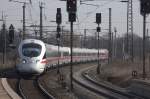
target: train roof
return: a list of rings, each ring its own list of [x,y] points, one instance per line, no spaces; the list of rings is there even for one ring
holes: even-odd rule
[[[97,53],[98,50],[97,49],[93,49],[81,48],[73,48],[73,52],[80,53]],[[50,50],[56,50],[57,51],[58,50],[58,46],[53,45],[49,44],[46,44],[46,48]],[[61,47],[60,45],[60,51],[63,52],[69,52],[70,54],[70,48],[68,47]],[[99,49],[100,53],[108,53],[108,50],[106,49],[100,49],[100,51]]]
[[[49,51],[53,51],[51,50],[56,51],[58,51],[58,46],[45,43],[43,41],[35,39],[26,39],[22,41],[19,46],[19,52],[21,56],[21,51],[22,47],[20,47],[24,44],[29,43],[35,43],[39,44],[44,47],[45,45],[46,47],[46,49],[44,50]],[[98,51],[97,49],[93,49],[81,48],[73,48],[73,52],[76,53],[97,53]],[[68,52],[70,54],[71,53],[70,48],[71,47],[62,47],[60,46],[59,48],[61,52]],[[108,53],[108,50],[106,49],[99,49],[100,54],[101,53]]]
[[[26,39],[22,41],[21,44],[21,45],[27,43],[33,43],[31,42],[36,43],[37,43],[41,45],[46,45],[47,50],[53,50],[57,51],[58,50],[58,46],[45,43],[43,41],[36,39]],[[98,50],[97,49],[93,49],[81,48],[73,48],[73,52],[80,53],[97,53]],[[69,52],[70,54],[70,48],[68,47],[61,47],[60,45],[60,51],[63,52]],[[108,50],[106,49],[100,49],[99,52],[102,53],[108,53]]]
[[[22,41],[21,40],[21,44],[30,43],[35,43],[42,44],[43,46],[44,42],[43,41],[36,39],[26,39]]]
[[[58,50],[58,46],[53,45],[49,44],[45,44],[48,51],[49,50],[56,50],[57,51]],[[69,48],[67,47],[61,47],[60,45],[60,50],[63,52],[68,52],[69,50]]]

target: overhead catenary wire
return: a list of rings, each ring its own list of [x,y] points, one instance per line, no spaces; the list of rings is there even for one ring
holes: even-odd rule
[[[83,0],[86,2],[91,2],[89,3],[85,3],[83,4],[90,6],[88,5],[95,6],[93,5],[95,4],[91,3],[95,1],[96,3],[95,7],[96,7],[94,10],[86,13],[86,17],[83,18],[84,20],[80,22],[80,24],[85,22],[92,14],[93,16],[93,13],[97,12],[95,11],[101,8],[102,11],[103,7],[104,7],[109,4],[113,2],[118,2],[119,4],[121,0],[95,0],[89,1]],[[97,5],[97,2],[105,2],[103,4],[99,5]],[[138,0],[134,0],[133,2],[140,2]]]
[[[90,16],[91,15],[94,13],[96,13],[94,12],[100,8],[100,7],[103,7],[112,2],[117,1],[115,0],[110,0],[98,6],[96,6],[96,8],[94,10],[87,13],[86,12],[86,16],[83,21],[80,22],[80,24],[87,20]],[[93,5],[92,4],[92,6],[93,6]],[[101,9],[102,9],[103,8],[101,8]]]

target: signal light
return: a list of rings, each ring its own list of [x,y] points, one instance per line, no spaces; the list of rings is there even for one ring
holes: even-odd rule
[[[101,30],[101,28],[99,27],[97,27],[97,32],[100,32]]]
[[[67,11],[70,12],[76,12],[77,10],[77,0],[67,0]]]
[[[76,13],[69,13],[69,22],[75,22],[76,20]]]
[[[57,24],[61,24],[62,22],[62,17],[61,12],[61,8],[57,8],[56,18],[56,22]]]
[[[96,13],[96,23],[99,24],[101,23],[101,13]]]
[[[141,9],[141,14],[146,13],[144,14],[149,14],[150,12],[150,0],[139,0],[141,1],[141,5],[140,3],[141,7],[141,8],[140,11]]]

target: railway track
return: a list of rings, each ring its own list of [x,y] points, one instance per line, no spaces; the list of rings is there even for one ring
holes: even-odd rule
[[[88,74],[89,70],[85,72],[82,72],[82,76],[89,81],[95,84],[96,85],[100,86],[107,89],[111,90],[116,93],[118,93],[125,96],[129,97],[131,99],[148,99],[148,98],[136,95],[137,94],[131,93],[127,90],[125,88],[121,88],[117,86],[113,85],[108,82],[105,81],[101,82],[96,81],[89,76]]]
[[[52,95],[47,92],[42,85],[39,80],[41,78],[35,78],[37,79],[27,80],[23,79],[19,79],[17,84],[18,90],[18,92],[23,99],[55,99]]]
[[[42,75],[45,77],[40,77],[43,78],[39,80],[39,77],[38,79],[28,80],[21,79],[19,82],[21,83],[18,85],[18,89],[22,90],[18,92],[20,93],[20,95],[24,98],[22,99],[34,99],[32,98],[40,99],[54,99],[53,96],[58,99],[58,97],[61,97],[61,99],[72,99],[72,96],[68,96],[70,93],[63,89],[59,84],[57,85],[57,73],[56,75],[57,68],[49,69],[46,75]],[[132,94],[132,95],[127,93],[123,91],[118,90],[113,87],[110,87],[104,84],[98,84],[90,79],[87,74],[89,73],[85,72],[86,69],[86,72],[88,68],[94,67],[94,64],[86,64],[82,65],[74,66],[74,78],[73,76],[74,83],[75,83],[82,86],[83,87],[93,92],[94,93],[98,94],[99,96],[106,97],[106,99],[144,99],[146,98],[138,97],[137,96]],[[69,77],[67,78],[70,68],[69,66],[62,66],[60,69],[60,70],[67,79],[64,81],[69,82]],[[51,93],[53,94],[49,96],[45,95],[49,93]],[[64,93],[60,92],[60,88],[62,92]],[[21,94],[22,92],[23,94],[22,96]],[[40,83],[41,80],[41,85]],[[42,93],[41,90],[41,89],[42,89]],[[43,92],[44,89],[44,94]],[[55,82],[56,84],[54,84]],[[94,85],[94,89],[93,87]],[[39,91],[39,87],[40,89]],[[20,85],[20,88],[19,87]],[[51,97],[52,96],[52,98]]]
[[[100,95],[102,95],[107,98],[114,99],[145,99],[145,98],[137,96],[136,95],[127,93],[124,89],[124,91],[109,85],[104,83],[100,83],[93,80],[89,77],[87,72],[85,72],[85,68],[84,70],[80,70],[78,73],[77,72],[73,78],[74,82],[86,88],[91,91],[96,93]]]
[[[42,79],[44,87],[48,90],[49,90],[50,93],[53,93],[51,94],[57,98],[55,99],[80,99],[80,96],[79,98],[76,94],[75,96],[76,93],[73,93],[71,92],[69,86],[70,88],[69,84],[70,86],[70,79],[69,75],[70,71],[70,66],[65,66],[67,65],[60,67],[60,71],[64,78],[64,80],[63,81],[59,81],[58,79],[59,75],[57,73],[57,68],[52,67],[54,68],[48,70],[48,71],[44,76]],[[87,66],[87,64],[77,64],[75,65],[74,63],[74,72],[80,71],[79,70],[87,67]],[[66,87],[63,87],[62,83],[64,82],[65,85],[66,83]],[[77,89],[77,91],[81,90],[82,89]],[[93,64],[95,63],[91,63],[89,64]],[[91,65],[88,66],[89,67],[91,67]],[[85,99],[87,98],[83,98],[81,99]],[[96,98],[91,98],[94,99]]]
[[[21,96],[22,96],[23,99],[54,99],[55,96],[55,99],[57,99],[61,97],[61,99],[72,99],[72,96],[73,98],[73,99],[77,99],[78,98],[74,98],[75,97],[76,97],[73,93],[69,92],[68,91],[69,87],[67,90],[65,87],[65,89],[61,87],[61,85],[58,81],[58,75],[56,73],[57,69],[56,66],[52,66],[54,67],[49,68],[45,74],[41,77],[37,79],[31,79],[27,78],[29,79],[22,77],[20,77],[17,79],[9,79],[10,84],[13,89]],[[69,72],[70,72],[70,68],[68,64],[67,66],[66,64],[62,66],[60,66],[60,70],[62,74],[63,72],[64,77],[68,79],[68,80],[64,79],[64,80],[66,83],[69,82],[69,78],[67,77]],[[74,66],[74,72],[75,72],[81,69],[81,68],[85,68],[87,66],[85,65],[80,64],[79,66],[75,66],[75,63]],[[46,93],[47,94],[50,93],[50,98],[47,98],[47,97]],[[20,78],[24,78],[22,79],[18,79]],[[52,84],[55,83],[57,84]],[[44,90],[44,95],[43,93]]]

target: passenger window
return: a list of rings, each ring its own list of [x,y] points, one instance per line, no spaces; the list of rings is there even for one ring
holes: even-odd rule
[[[64,52],[63,55],[64,56],[69,56],[69,53],[68,52]]]

